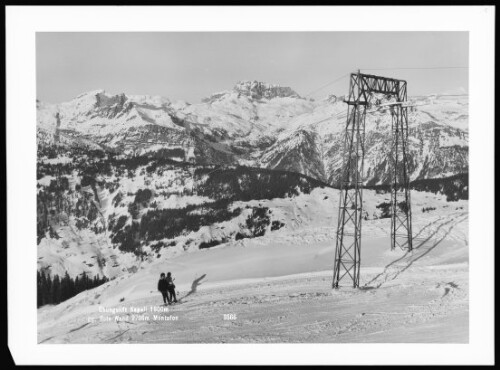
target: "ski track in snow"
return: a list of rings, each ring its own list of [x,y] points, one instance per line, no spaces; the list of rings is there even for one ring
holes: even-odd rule
[[[91,291],[85,292],[59,305],[39,308],[39,343],[290,343],[310,342],[347,343],[359,342],[412,343],[429,342],[468,343],[468,244],[467,235],[468,211],[451,211],[432,216],[417,215],[414,219],[415,240],[413,252],[389,251],[388,227],[378,225],[388,220],[373,220],[363,243],[361,279],[360,289],[342,288],[331,291],[331,271],[327,269],[333,261],[334,230],[324,227],[293,230],[282,236],[291,239],[300,236],[306,240],[312,234],[322,234],[326,241],[311,240],[304,246],[288,246],[290,252],[283,254],[281,247],[269,245],[265,238],[251,241],[253,246],[235,246],[188,254],[173,260],[171,266],[187,269],[198,263],[226,258],[228,267],[237,260],[234,270],[248,269],[242,272],[221,271],[219,276],[212,272],[197,276],[193,283],[178,284],[180,304],[169,306],[169,312],[158,313],[158,316],[178,316],[176,321],[164,321],[154,318],[155,313],[147,312],[148,321],[132,320],[101,322],[89,322],[88,317],[108,316],[113,319],[115,315],[108,313],[100,314],[96,308],[107,292],[122,288],[112,297],[126,297],[125,301],[102,305],[109,307],[150,306],[159,307],[162,297],[152,289],[134,299],[134,277],[117,279]],[[273,253],[274,248],[281,257],[281,275],[271,276],[273,255],[259,257],[264,252]],[[293,211],[297,219],[306,216],[297,204]],[[236,314],[236,320],[223,320],[223,314]],[[152,288],[156,283],[156,271],[150,275]],[[265,265],[264,259],[271,258],[270,267]],[[263,272],[253,264],[262,264]],[[181,281],[182,273],[174,274]]]

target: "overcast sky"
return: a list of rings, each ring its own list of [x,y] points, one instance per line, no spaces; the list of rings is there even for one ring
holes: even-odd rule
[[[114,93],[161,95],[173,100],[181,99],[193,103],[215,92],[230,89],[239,80],[258,80],[290,87],[303,96],[358,68],[365,72],[408,80],[408,95],[468,92],[468,69],[367,70],[371,68],[456,67],[468,67],[468,32],[222,32],[92,33],[37,33],[37,98],[52,103],[67,101],[84,92],[99,89]],[[329,93],[344,94],[348,92],[348,79],[344,78],[334,84],[314,93],[312,97],[319,98]]]

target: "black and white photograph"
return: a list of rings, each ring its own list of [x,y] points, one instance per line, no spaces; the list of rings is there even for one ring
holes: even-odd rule
[[[478,233],[477,207],[483,208],[482,217],[493,217],[492,199],[483,203],[493,181],[493,168],[476,166],[478,158],[493,164],[486,141],[471,145],[474,130],[493,131],[493,91],[476,89],[484,80],[474,72],[476,34],[466,29],[352,29],[288,29],[238,29],[231,26],[200,29],[144,28],[102,27],[106,17],[95,7],[96,25],[82,29],[66,27],[74,12],[59,27],[43,26],[31,33],[29,92],[22,103],[33,121],[23,123],[29,149],[7,168],[27,177],[26,222],[15,227],[15,235],[30,229],[23,246],[9,242],[8,250],[23,248],[31,263],[18,263],[33,293],[28,300],[33,346],[42,351],[82,344],[115,348],[120,345],[184,345],[187,364],[197,354],[191,345],[326,344],[332,353],[344,351],[337,345],[380,344],[390,353],[401,345],[474,345],[479,323],[470,315],[474,307],[490,304],[488,290],[472,292],[482,265],[494,262],[473,257],[475,252],[493,257],[493,229]],[[475,14],[492,22],[492,7],[470,7]],[[482,199],[470,195],[483,181],[478,173],[488,171]],[[8,115],[7,133],[24,130]],[[7,151],[10,158],[22,150],[13,141]],[[160,13],[168,15],[177,7],[160,7]],[[490,109],[480,117],[484,97]],[[19,285],[9,277],[9,293]],[[244,15],[229,6],[237,20]],[[132,14],[135,6],[116,15]],[[16,198],[8,192],[9,207]],[[306,363],[326,363],[312,359]]]

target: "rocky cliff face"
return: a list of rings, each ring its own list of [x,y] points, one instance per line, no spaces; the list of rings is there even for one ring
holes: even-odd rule
[[[288,97],[297,98],[301,98],[298,94],[289,87],[282,87],[278,85],[274,85],[261,82],[253,80],[255,81],[240,81],[235,85],[234,90],[241,94],[245,95],[254,99],[271,99],[279,97],[282,98]]]

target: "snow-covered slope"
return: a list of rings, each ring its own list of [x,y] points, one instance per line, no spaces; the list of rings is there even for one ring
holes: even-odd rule
[[[331,269],[335,244],[336,202],[338,192],[333,189],[315,189],[311,194],[298,196],[294,199],[279,199],[262,202],[288,223],[286,227],[262,237],[236,241],[195,253],[182,254],[166,262],[160,260],[140,267],[137,272],[125,274],[91,291],[84,292],[56,306],[47,306],[39,309],[39,343],[107,343],[130,342],[135,343],[282,342],[468,342],[468,210],[466,201],[450,204],[429,193],[414,192],[414,216],[415,250],[410,253],[399,250],[391,251],[389,238],[390,218],[363,221],[361,289],[353,290],[348,283],[338,291],[331,291]],[[175,278],[181,304],[159,313],[161,298],[156,290],[156,282],[160,273],[170,270]],[[367,210],[372,211],[385,195],[366,191]],[[435,206],[434,210],[421,212],[416,208],[431,204]],[[223,314],[236,314],[236,321],[223,321]],[[146,311],[131,312],[135,307]]]

